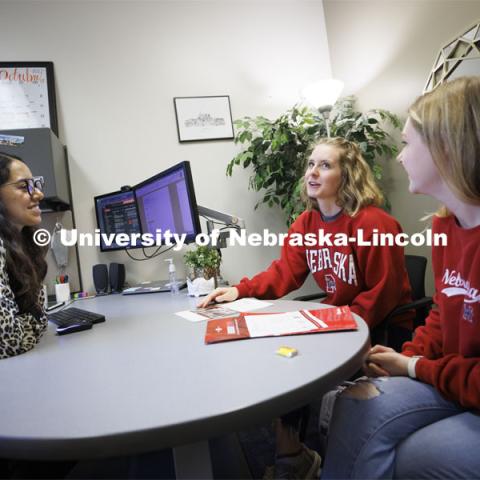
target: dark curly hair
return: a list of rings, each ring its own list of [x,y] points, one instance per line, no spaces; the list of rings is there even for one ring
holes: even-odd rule
[[[40,291],[42,282],[47,272],[47,264],[45,260],[47,249],[39,246],[33,241],[33,234],[37,228],[26,226],[20,231],[8,219],[5,206],[0,199],[0,236],[6,250],[6,268],[9,279],[20,313],[30,313],[37,318],[41,313],[41,308],[38,304],[38,295]],[[0,186],[8,182],[10,175],[10,169],[13,161],[23,161],[20,157],[0,152]]]

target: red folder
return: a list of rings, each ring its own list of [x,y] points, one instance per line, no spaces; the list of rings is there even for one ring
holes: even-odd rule
[[[329,332],[334,331],[357,330],[358,326],[348,306],[310,310],[301,310],[291,313],[296,314],[297,319],[284,321],[285,312],[279,313],[243,313],[236,317],[208,320],[204,343],[208,344],[234,340],[262,337],[292,335]],[[248,326],[249,322],[253,331],[251,320],[261,327],[261,316],[269,315],[269,324],[265,324],[265,328],[251,332]],[[276,314],[282,323],[280,328],[270,328]],[[298,319],[304,324],[302,330],[298,329]]]

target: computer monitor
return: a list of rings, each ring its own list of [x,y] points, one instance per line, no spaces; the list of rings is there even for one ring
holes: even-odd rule
[[[159,230],[163,235],[168,229],[171,233],[186,234],[185,243],[192,243],[201,229],[189,161],[184,161],[142,182],[134,187],[141,232],[156,235]]]
[[[122,233],[133,234],[140,234],[141,230],[135,198],[134,191],[117,191],[94,197],[97,225],[101,234],[118,234]],[[137,245],[119,246],[115,241],[108,245],[102,235],[100,247],[101,251],[110,251],[128,248],[139,248],[143,246],[139,243]]]

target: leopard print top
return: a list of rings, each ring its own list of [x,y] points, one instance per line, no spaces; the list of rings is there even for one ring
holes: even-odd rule
[[[32,349],[45,331],[47,327],[47,318],[43,308],[44,302],[44,294],[42,288],[39,294],[38,302],[42,307],[42,314],[38,320],[32,315],[27,313],[23,314],[19,314],[19,309],[12,290],[9,283],[8,275],[6,269],[6,251],[3,244],[3,240],[0,237],[0,359],[6,358],[20,354]]]

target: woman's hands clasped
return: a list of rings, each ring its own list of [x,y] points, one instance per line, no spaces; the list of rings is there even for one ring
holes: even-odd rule
[[[364,368],[365,375],[372,377],[387,376],[408,376],[408,367],[409,357],[408,357],[397,352],[393,349],[382,345],[375,345],[370,351],[366,360]]]
[[[198,308],[203,308],[207,307],[210,303],[214,301],[218,303],[225,302],[229,302],[233,301],[237,299],[239,295],[238,289],[235,287],[224,287],[222,288],[217,288],[207,296],[198,304]]]

